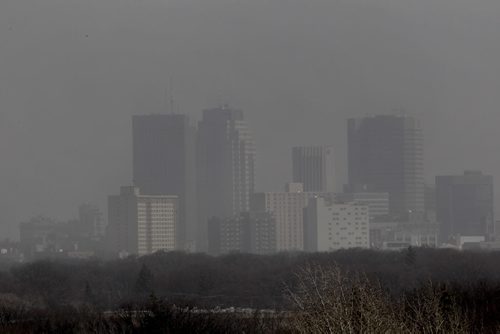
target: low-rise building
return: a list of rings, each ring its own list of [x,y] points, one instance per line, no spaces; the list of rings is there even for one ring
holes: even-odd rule
[[[309,204],[305,212],[305,250],[310,252],[325,251],[331,251],[340,249],[357,248],[370,248],[369,231],[369,207],[355,202],[338,204],[329,199],[321,197],[317,197],[309,200]]]

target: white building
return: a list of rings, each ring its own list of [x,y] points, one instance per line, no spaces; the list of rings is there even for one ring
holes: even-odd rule
[[[178,219],[178,196],[146,195],[141,194],[138,187],[121,187],[120,195],[109,196],[108,201],[108,239],[111,250],[117,253],[124,252],[131,254],[144,255],[153,253],[160,250],[173,250],[176,246],[176,231]]]
[[[292,183],[287,185],[286,192],[273,192],[257,193],[252,196],[251,206],[251,210],[255,212],[270,212],[273,216],[276,222],[276,247],[278,251],[304,250],[304,246],[303,242],[304,238],[303,229],[304,224],[303,217],[303,209],[307,206],[308,200],[314,194],[303,192],[302,184],[298,183]]]
[[[357,248],[369,248],[370,244],[369,239],[369,207],[355,202],[340,204],[336,204],[328,199],[319,197],[308,200],[310,201],[305,214],[306,219],[305,228],[305,250],[313,252],[331,251],[340,249]]]

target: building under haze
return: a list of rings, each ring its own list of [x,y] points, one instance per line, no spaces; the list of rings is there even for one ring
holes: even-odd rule
[[[304,191],[309,192],[333,192],[334,190],[335,172],[333,151],[333,147],[329,146],[312,146],[308,147],[292,147],[292,165],[293,183],[303,183]]]
[[[105,225],[102,212],[97,206],[86,203],[79,206],[78,210],[79,220],[78,218],[77,228],[78,232],[91,239],[98,240],[105,236]]]
[[[250,197],[254,190],[255,144],[251,133],[245,121],[242,111],[233,109],[227,106],[219,107],[219,108],[204,110],[198,129],[198,145],[197,156],[198,178],[199,228],[198,239],[202,250],[206,249],[208,218],[217,217],[223,218],[232,217],[249,210]]]
[[[73,249],[73,244],[70,239],[70,237],[72,230],[72,226],[67,223],[56,222],[55,220],[41,216],[37,216],[19,225],[20,237],[20,247],[23,254],[26,259],[29,259],[45,257],[51,257],[55,255],[63,255],[63,252]]]
[[[298,183],[292,183],[287,185],[285,192],[271,192],[257,193],[253,195],[251,209],[255,212],[268,212],[272,214],[275,220],[276,228],[276,245],[277,251],[299,251],[304,249],[304,236],[303,232],[304,228],[303,209],[308,205],[308,199],[315,194],[304,192],[302,184]]]
[[[422,129],[418,120],[411,116],[399,115],[380,115],[348,120],[348,187],[350,192],[369,192],[388,193],[390,214],[402,217],[407,216],[409,212],[424,212],[423,141]]]
[[[436,176],[436,202],[437,220],[440,225],[440,242],[447,242],[452,238],[459,236],[483,236],[487,239],[491,239],[494,235],[494,206],[493,177],[489,175],[485,175],[478,171],[466,171],[463,175],[447,176]]]
[[[177,230],[177,240],[179,248],[188,249],[193,249],[195,244],[197,225],[195,145],[195,128],[190,126],[188,116],[180,114],[156,114],[154,115],[141,115],[133,116],[132,122],[133,128],[133,179],[134,185],[140,188],[142,193],[152,195],[174,195],[179,197],[179,224]]]
[[[361,248],[370,248],[369,231],[369,206],[354,202],[348,203],[335,203],[330,199],[319,197],[309,199],[309,203],[305,211],[304,245],[305,251],[316,252],[333,251],[338,249]]]
[[[381,218],[389,216],[389,193],[376,193],[358,192],[353,193],[344,193],[336,194],[335,198],[338,202],[342,202],[346,203],[350,202],[354,202],[365,205],[369,207],[369,215],[371,220],[381,219]]]
[[[176,247],[176,231],[178,220],[178,197],[165,195],[145,195],[141,193],[138,187],[130,186],[122,187],[119,195],[113,195],[108,197],[108,245],[111,251],[115,253],[143,255],[150,254],[162,250],[174,250]]]
[[[237,216],[229,218],[222,218],[212,217],[209,221],[209,245],[208,250],[209,254],[215,255],[224,254],[232,252],[238,252],[258,254],[270,254],[276,252],[275,220],[271,214],[267,212],[244,212]]]

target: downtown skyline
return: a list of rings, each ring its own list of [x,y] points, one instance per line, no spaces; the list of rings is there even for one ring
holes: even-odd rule
[[[346,170],[341,161],[346,155],[344,120],[351,117],[385,113],[402,108],[422,120],[425,138],[426,183],[432,183],[434,175],[461,174],[465,169],[480,170],[498,179],[500,175],[498,116],[500,78],[497,15],[500,3],[485,1],[473,4],[447,0],[438,3],[428,0],[404,5],[405,1],[388,0],[376,4],[365,0],[326,3],[291,1],[286,7],[260,0],[250,2],[218,0],[210,1],[193,0],[193,6],[183,1],[123,3],[116,0],[87,2],[47,0],[33,7],[31,1],[5,0],[0,6],[0,42],[2,46],[0,92],[0,139],[3,161],[0,171],[7,190],[0,195],[1,234],[17,238],[17,223],[40,213],[63,220],[73,217],[76,205],[90,201],[104,208],[107,195],[131,178],[130,115],[158,113],[168,109],[165,93],[172,83],[177,110],[189,115],[193,121],[198,120],[202,109],[227,102],[245,111],[247,120],[254,133],[259,157],[256,168],[256,191],[269,191],[280,188],[288,178],[288,150],[291,146],[335,144],[339,177],[345,182]],[[130,20],[131,16],[147,20]]]

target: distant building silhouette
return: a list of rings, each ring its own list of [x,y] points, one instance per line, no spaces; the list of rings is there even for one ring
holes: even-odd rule
[[[335,175],[334,158],[334,151],[332,146],[312,146],[308,147],[292,147],[292,159],[293,183],[303,183],[304,191],[309,192],[333,192],[334,190]]]
[[[208,250],[209,254],[216,255],[237,252],[259,254],[270,254],[276,252],[275,221],[272,215],[267,212],[244,212],[237,216],[229,218],[222,218],[212,217],[209,221],[209,245]]]
[[[487,239],[491,240],[494,235],[494,206],[493,177],[489,175],[484,175],[478,171],[466,171],[463,175],[449,176],[436,176],[436,201],[437,219],[440,226],[440,238],[441,242],[448,242],[450,237],[461,236],[483,236]]]
[[[155,115],[138,115],[132,117],[133,133],[133,177],[134,185],[139,187],[144,194],[155,195],[175,195],[179,197],[179,225],[177,231],[177,239],[178,247],[184,249],[194,249],[197,227],[196,178],[195,151],[196,131],[194,127],[190,126],[188,116],[180,114],[157,114]]]
[[[197,161],[198,171],[199,233],[198,238],[202,250],[206,250],[207,230],[208,219],[212,217],[232,217],[249,210],[250,197],[254,190],[254,179],[255,147],[252,135],[244,119],[242,111],[233,109],[227,106],[219,107],[219,108],[204,110],[202,119],[199,123],[198,132],[198,148]]]
[[[123,252],[128,254],[145,255],[161,250],[174,250],[176,247],[176,231],[178,220],[178,196],[156,195],[142,195],[138,187],[129,186],[121,188],[119,195],[113,195],[108,197],[108,245],[111,251],[118,253]]]
[[[423,138],[422,129],[418,120],[410,116],[398,115],[382,115],[348,120],[348,162],[349,192],[385,192],[389,194],[389,204],[390,214],[402,217],[407,216],[409,212],[424,212],[424,186],[423,163]]]
[[[88,204],[79,205],[78,212],[79,216],[78,223],[78,232],[82,233],[83,235],[95,240],[98,240],[105,236],[105,224],[103,219],[103,215],[100,209],[94,205]]]
[[[26,222],[20,223],[19,227],[20,233],[20,247],[26,259],[33,259],[39,257],[51,257],[54,255],[61,255],[74,247],[70,239],[71,231],[71,225],[67,223],[56,222],[55,220],[41,216],[37,216]]]

